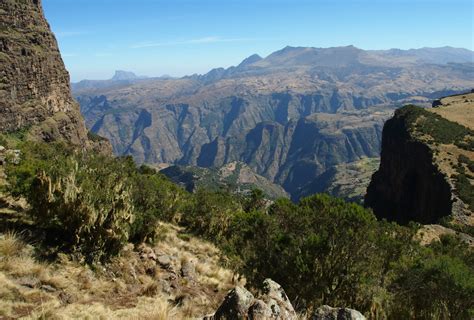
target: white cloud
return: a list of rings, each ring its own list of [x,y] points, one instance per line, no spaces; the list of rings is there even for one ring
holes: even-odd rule
[[[212,43],[231,42],[236,42],[249,41],[254,39],[248,38],[224,38],[216,36],[210,36],[206,37],[181,41],[165,42],[146,42],[135,44],[130,47],[135,49],[142,48],[155,47],[170,46],[180,45],[193,44],[208,44]]]

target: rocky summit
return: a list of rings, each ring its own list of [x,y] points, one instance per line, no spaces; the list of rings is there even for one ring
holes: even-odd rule
[[[110,139],[117,155],[133,155],[137,162],[155,164],[163,163],[209,167],[218,167],[236,161],[244,162],[257,173],[282,186],[297,200],[302,189],[320,190],[323,186],[326,171],[341,163],[354,162],[366,157],[377,157],[380,151],[381,132],[384,121],[390,117],[395,107],[408,103],[429,106],[433,99],[474,87],[472,76],[472,52],[464,49],[446,48],[410,50],[368,51],[349,46],[332,48],[287,47],[264,58],[254,54],[235,67],[215,69],[204,75],[196,75],[175,79],[156,78],[143,80],[121,81],[108,80],[99,82],[84,81],[73,86],[74,94],[80,103],[87,125],[92,131]]]
[[[0,4],[0,63],[1,67],[0,76],[0,132],[7,133],[21,131],[28,131],[31,138],[47,141],[64,140],[74,145],[87,147],[94,144],[90,139],[78,106],[71,95],[69,77],[60,54],[56,40],[44,16],[40,0],[2,0]]]

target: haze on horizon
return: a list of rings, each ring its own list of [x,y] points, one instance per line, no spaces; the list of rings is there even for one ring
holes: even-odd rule
[[[46,15],[58,40],[62,54],[73,81],[85,79],[109,79],[117,69],[129,70],[141,75],[158,76],[165,74],[180,76],[196,73],[205,73],[214,67],[227,67],[237,64],[255,52],[263,57],[286,46],[330,47],[352,45],[362,49],[375,49],[437,47],[449,46],[473,49],[473,3],[469,0],[390,0],[377,2],[366,0],[311,1],[307,0],[199,0],[43,0]]]

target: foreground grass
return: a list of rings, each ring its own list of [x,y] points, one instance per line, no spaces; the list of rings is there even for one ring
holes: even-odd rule
[[[9,232],[0,234],[0,301],[0,318],[53,319],[68,319],[72,318],[91,319],[180,319],[195,318],[213,312],[222,300],[226,292],[235,285],[232,271],[218,266],[221,259],[219,251],[211,244],[182,235],[182,231],[178,227],[168,224],[163,224],[159,227],[164,235],[153,248],[149,247],[135,248],[131,245],[126,246],[120,255],[108,264],[97,267],[93,270],[65,255],[61,255],[57,262],[51,263],[38,260],[35,246],[26,243],[20,234]],[[171,262],[167,269],[144,256],[144,252],[151,252],[150,249],[157,254],[169,257]],[[182,276],[180,272],[182,265],[191,262],[195,267],[195,276],[191,278]]]

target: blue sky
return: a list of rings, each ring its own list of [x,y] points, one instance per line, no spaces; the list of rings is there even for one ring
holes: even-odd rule
[[[195,73],[204,73],[215,67],[226,67],[237,64],[246,57],[254,53],[265,56],[288,45],[322,47],[353,45],[363,49],[413,48],[449,46],[473,49],[473,5],[472,0],[255,0],[43,0],[45,13],[57,37],[65,62],[73,80],[110,78],[115,70],[120,69],[133,71],[139,74],[154,76],[166,74],[177,76]]]

